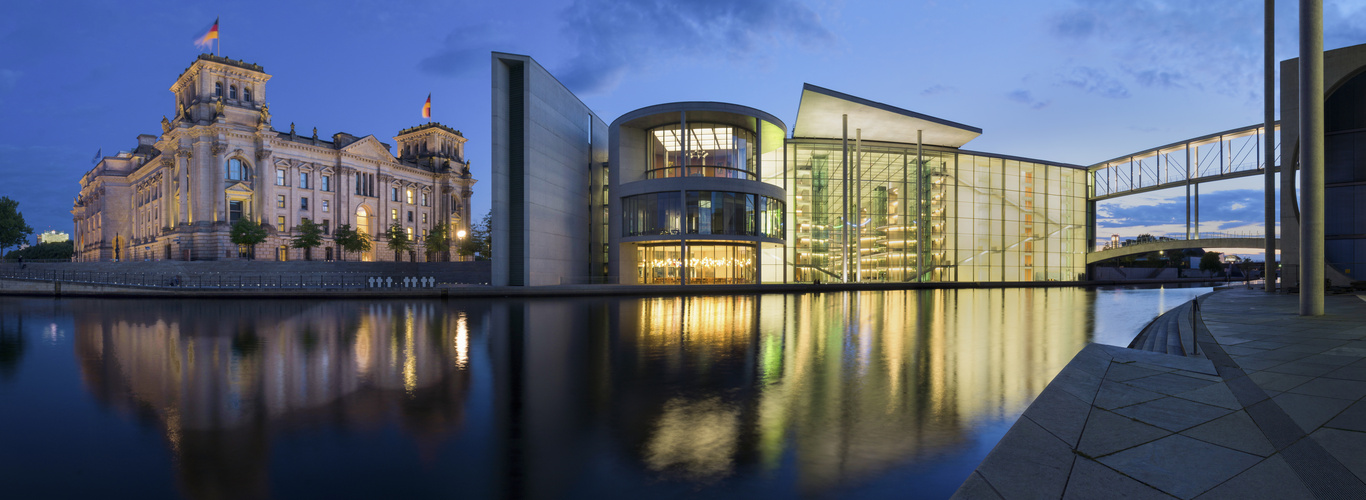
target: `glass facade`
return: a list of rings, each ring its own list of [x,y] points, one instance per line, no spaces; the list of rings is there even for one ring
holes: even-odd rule
[[[637,259],[637,282],[643,284],[683,284],[682,278],[686,276],[687,284],[739,284],[756,282],[755,245],[744,243],[690,242],[685,245],[677,242],[640,245],[636,247]],[[682,259],[686,248],[686,262]]]
[[[761,195],[718,191],[687,191],[650,193],[623,198],[623,236],[675,235],[683,233],[697,235],[763,236],[781,240],[785,235],[784,201]]]
[[[1085,270],[1085,170],[988,156],[926,146],[918,155],[915,145],[849,145],[849,165],[843,165],[843,150],[839,141],[795,140],[789,142],[790,201],[794,234],[789,244],[793,281],[1018,281],[1077,280]]]
[[[652,193],[622,198],[623,214],[623,236],[672,235],[680,234],[682,226],[682,200],[680,191]]]
[[[693,177],[711,177],[745,179],[751,180],[756,179],[755,134],[751,131],[729,125],[705,123],[687,123],[687,134],[683,133],[683,126],[676,124],[654,128],[647,131],[647,159],[646,178]]]

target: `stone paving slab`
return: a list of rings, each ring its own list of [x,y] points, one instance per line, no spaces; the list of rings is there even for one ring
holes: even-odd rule
[[[1181,334],[1200,343],[1200,355],[1182,356],[1094,344],[1087,346],[1063,369],[961,487],[953,498],[1286,498],[1366,498],[1366,325],[1366,296],[1329,296],[1324,317],[1298,317],[1298,297],[1229,289],[1202,297],[1193,330]]]

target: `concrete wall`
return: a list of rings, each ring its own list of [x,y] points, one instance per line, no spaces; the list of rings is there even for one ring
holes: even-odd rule
[[[590,165],[606,156],[606,125],[593,112],[531,57],[494,52],[492,56],[492,118],[494,285],[547,285],[588,282],[591,265]],[[521,108],[520,116],[513,116],[513,110]],[[520,150],[511,151],[519,142]],[[521,93],[511,92],[519,86]]]
[[[1281,139],[1282,171],[1280,185],[1281,234],[1282,290],[1299,286],[1300,278],[1299,208],[1296,194],[1298,170],[1300,166],[1299,85],[1299,58],[1282,61],[1279,68],[1281,83]],[[1324,100],[1349,79],[1366,69],[1366,45],[1358,45],[1324,52]],[[1351,280],[1328,265],[1324,275],[1336,285],[1345,285]],[[1332,217],[1331,208],[1325,216]]]

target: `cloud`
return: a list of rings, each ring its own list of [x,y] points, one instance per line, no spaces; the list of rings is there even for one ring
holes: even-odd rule
[[[1130,94],[1125,85],[1117,79],[1112,77],[1103,69],[1086,66],[1078,66],[1073,68],[1069,74],[1058,76],[1061,84],[1072,87],[1085,92],[1099,95],[1103,97],[1118,99],[1128,98]]]
[[[1035,98],[1029,90],[1018,89],[1006,94],[1007,98],[1013,101],[1027,105],[1032,109],[1041,109],[1051,104],[1051,101],[1043,101]]]
[[[455,28],[444,40],[441,48],[434,54],[419,61],[418,70],[434,76],[457,77],[475,72],[488,66],[491,51],[495,49],[508,50],[512,48],[507,45],[516,43],[508,34],[514,32],[506,22],[486,22],[480,24]]]
[[[1235,97],[1261,94],[1262,72],[1262,7],[1234,0],[1208,0],[1176,4],[1155,0],[1116,1],[1110,0],[1072,0],[1071,5],[1048,17],[1046,31],[1059,42],[1084,58],[1076,67],[1064,72],[1065,81],[1110,97],[1128,96],[1128,85],[1160,90],[1175,89],[1207,90]],[[1098,69],[1111,75],[1101,79],[1088,78],[1090,71]],[[1366,11],[1358,14],[1366,21]]]
[[[1160,197],[1148,197],[1130,201],[1127,197],[1101,202],[1097,207],[1097,235],[1117,234],[1131,236],[1143,233],[1158,235],[1176,234],[1184,235],[1186,220],[1184,193]],[[1214,231],[1226,232],[1253,233],[1260,231],[1264,224],[1263,211],[1263,192],[1256,189],[1235,189],[1202,193],[1199,199],[1199,228],[1202,233]]]
[[[936,84],[922,91],[920,95],[930,96],[955,92],[958,91],[956,87],[941,85],[943,84]]]
[[[820,17],[808,7],[793,0],[760,0],[736,2],[731,0],[576,0],[564,13],[567,34],[573,39],[578,53],[560,73],[565,84],[576,92],[591,93],[609,90],[626,72],[641,71],[686,57],[739,60],[762,57],[764,51],[790,41],[817,51],[836,42],[837,37],[825,27]]]

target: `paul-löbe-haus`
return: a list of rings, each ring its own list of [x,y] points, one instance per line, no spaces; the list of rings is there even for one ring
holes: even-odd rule
[[[981,134],[981,129],[806,84],[792,131],[779,119],[758,109],[718,102],[683,102],[651,106],[624,114],[608,126],[529,56],[493,53],[494,285],[538,285],[567,283],[700,284],[823,282],[1067,281],[1084,278],[1088,221],[1086,167],[965,150],[961,147]]]
[[[162,135],[139,135],[136,149],[103,159],[81,179],[81,189],[73,208],[77,261],[128,259],[218,260],[244,258],[249,250],[230,243],[230,225],[245,216],[267,227],[268,238],[256,248],[257,259],[291,260],[304,258],[304,250],[288,247],[297,226],[306,219],[321,225],[324,244],[310,255],[317,260],[334,258],[332,235],[342,223],[371,236],[373,250],[357,257],[366,260],[423,260],[425,237],[439,222],[451,223],[451,234],[467,230],[473,183],[464,154],[465,139],[460,132],[435,122],[403,130],[396,136],[398,157],[372,135],[360,137],[341,132],[320,140],[315,129],[307,135],[272,128],[265,84],[270,78],[259,65],[203,54],[170,87],[175,97],[174,118],[162,118]],[[399,224],[415,244],[412,253],[396,256],[384,243],[384,234],[392,224]]]

